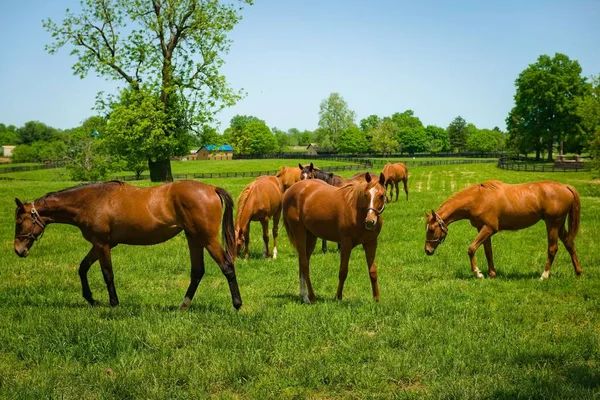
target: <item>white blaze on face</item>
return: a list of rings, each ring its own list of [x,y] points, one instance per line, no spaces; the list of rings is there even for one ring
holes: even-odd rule
[[[371,196],[370,200],[369,207],[370,208],[374,210],[375,209],[374,205],[374,201],[376,197],[377,189],[378,188],[374,187],[370,189],[369,192]],[[368,210],[371,211],[373,210]]]

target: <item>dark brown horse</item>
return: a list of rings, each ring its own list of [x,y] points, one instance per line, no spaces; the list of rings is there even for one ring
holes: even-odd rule
[[[425,250],[428,255],[432,255],[439,244],[443,242],[448,232],[448,225],[458,220],[469,219],[471,225],[478,230],[478,234],[468,250],[472,271],[478,279],[483,277],[476,264],[475,257],[476,250],[483,244],[488,264],[490,279],[496,275],[493,259],[491,237],[500,230],[520,230],[531,226],[541,220],[545,221],[548,239],[548,257],[541,280],[549,278],[552,264],[558,248],[557,243],[559,237],[570,254],[577,277],[582,273],[575,249],[574,240],[578,232],[580,221],[580,196],[574,187],[551,181],[543,181],[520,184],[508,184],[493,180],[480,184],[471,186],[454,194],[437,210],[427,214],[427,228]],[[568,232],[564,227],[568,216]]]
[[[394,186],[396,193],[396,201],[398,201],[399,189],[399,182],[402,181],[406,195],[406,199],[408,200],[408,171],[406,165],[403,163],[397,162],[399,163],[387,163],[384,167],[382,172],[385,176],[386,196],[387,197],[388,186],[390,189],[389,191],[390,195],[387,202],[391,202],[393,199],[393,192]]]
[[[88,283],[87,273],[94,262],[99,261],[108,292],[111,306],[115,306],[119,303],[115,287],[111,256],[111,249],[119,244],[140,245],[152,245],[167,241],[184,230],[189,247],[191,262],[191,281],[179,310],[183,311],[189,307],[205,271],[203,250],[206,249],[219,266],[228,281],[234,307],[238,309],[242,304],[235,273],[234,256],[233,199],[224,189],[194,181],[180,181],[147,188],[140,188],[116,181],[75,187],[47,194],[33,202],[25,204],[17,199],[15,239],[14,248],[17,255],[26,258],[31,247],[50,223],[61,223],[77,226],[85,239],[93,245],[80,264],[79,275],[81,280],[83,297],[92,305],[96,304]],[[224,202],[224,212],[222,220],[223,249],[219,242],[219,228]]]
[[[351,182],[339,189],[316,179],[304,180],[296,184],[285,193],[283,201],[283,211],[284,223],[289,238],[299,255],[300,296],[305,303],[312,303],[316,300],[309,275],[309,262],[318,237],[341,243],[339,279],[337,299],[342,299],[343,286],[348,272],[348,266],[351,250],[361,243],[365,251],[374,300],[379,301],[379,293],[375,260],[377,241],[383,223],[381,215],[385,207],[385,191],[383,174],[379,180],[372,180],[368,174],[364,180]]]
[[[277,242],[279,222],[281,215],[282,199],[283,189],[281,181],[277,177],[271,176],[262,176],[257,179],[245,187],[238,199],[238,205],[235,223],[235,228],[237,252],[237,257],[245,247],[245,260],[249,257],[250,221],[258,221],[262,224],[264,245],[263,256],[270,257],[268,227],[270,218],[273,217],[273,258],[277,258]]]

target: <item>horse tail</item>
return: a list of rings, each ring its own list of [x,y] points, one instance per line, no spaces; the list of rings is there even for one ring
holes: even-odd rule
[[[573,187],[569,185],[566,185],[569,190],[573,195],[574,198],[573,203],[569,212],[568,223],[568,229],[567,242],[573,243],[575,238],[578,233],[579,228],[580,224],[580,211],[581,207],[580,196],[577,190]]]
[[[225,207],[222,222],[222,235],[223,245],[225,249],[225,255],[227,260],[233,264],[235,245],[235,236],[233,214],[234,202],[230,194],[224,189],[216,186],[215,191],[220,197]]]

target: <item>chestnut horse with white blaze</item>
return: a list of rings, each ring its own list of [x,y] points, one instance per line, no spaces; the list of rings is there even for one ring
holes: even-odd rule
[[[283,187],[281,182],[276,176],[261,176],[245,187],[238,199],[238,207],[235,221],[236,249],[237,256],[241,255],[241,251],[245,248],[245,253],[244,258],[248,260],[249,254],[250,232],[250,221],[259,221],[262,225],[264,245],[263,252],[264,257],[270,257],[268,227],[270,218],[273,217],[273,226],[272,230],[273,236],[273,258],[277,258],[277,242],[279,225],[279,221],[281,216]]]
[[[375,260],[377,241],[383,223],[381,215],[385,208],[385,191],[383,175],[377,180],[372,179],[368,173],[363,180],[356,180],[339,188],[331,186],[321,180],[309,179],[297,183],[284,194],[283,203],[283,213],[284,223],[289,239],[298,253],[299,263],[300,296],[305,303],[314,303],[316,298],[312,286],[309,274],[309,263],[318,237],[340,243],[340,263],[337,299],[341,300],[345,280],[347,276],[351,250],[361,243],[365,251],[374,300],[379,301],[379,290],[377,282],[377,271]]]
[[[109,296],[110,306],[117,306],[119,302],[114,283],[111,249],[119,244],[140,245],[152,245],[167,241],[181,232],[185,232],[191,258],[191,281],[179,310],[184,311],[190,306],[198,286],[205,272],[204,259],[204,248],[220,267],[228,282],[233,304],[236,309],[241,308],[242,302],[235,274],[234,257],[233,199],[224,189],[196,181],[178,181],[148,188],[137,187],[117,181],[84,185],[49,193],[30,203],[24,203],[17,199],[14,250],[19,257],[26,257],[35,241],[39,239],[48,224],[59,223],[77,226],[86,240],[93,245],[80,264],[79,271],[83,296],[92,306],[97,304],[92,296],[87,277],[88,270],[95,262],[99,261]],[[219,230],[221,224],[224,249],[219,242]]]
[[[387,163],[384,167],[382,172],[385,178],[386,196],[387,198],[387,193],[388,187],[390,188],[389,192],[390,196],[388,200],[390,203],[393,199],[393,192],[394,186],[396,193],[396,201],[398,201],[399,189],[399,182],[402,181],[406,195],[406,199],[408,200],[408,171],[406,165],[403,163],[397,162],[399,163]]]
[[[576,276],[580,276],[582,271],[578,260],[574,242],[580,223],[580,197],[576,189],[572,186],[552,181],[542,181],[520,184],[507,184],[494,179],[481,184],[473,185],[454,194],[436,211],[426,212],[427,220],[425,250],[427,255],[433,255],[437,246],[443,242],[448,232],[448,226],[455,221],[466,219],[478,230],[478,234],[468,249],[472,272],[479,278],[483,278],[483,274],[479,271],[475,259],[476,250],[483,244],[491,278],[496,275],[493,259],[491,237],[500,230],[519,230],[532,226],[541,220],[545,221],[548,241],[547,260],[541,280],[548,279],[550,275],[550,269],[558,249],[557,242],[560,237],[570,255]],[[564,225],[568,219],[568,232]]]

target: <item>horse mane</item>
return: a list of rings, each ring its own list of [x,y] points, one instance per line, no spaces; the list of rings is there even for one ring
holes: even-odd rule
[[[342,192],[344,199],[348,206],[352,207],[356,205],[356,202],[359,196],[365,190],[369,183],[365,180],[353,180],[355,181],[350,181],[343,186],[339,187],[337,190]]]
[[[254,188],[256,181],[256,180],[252,182],[252,183],[245,187],[241,193],[238,198],[238,207],[235,222],[236,227],[237,227],[242,214],[245,207],[250,194],[250,193]],[[281,167],[284,168],[286,167]]]
[[[124,182],[117,180],[110,180],[112,181],[89,183],[84,183],[74,186],[56,191],[50,192],[34,200],[34,202],[43,201],[52,196],[58,194],[90,187],[97,187],[106,189],[110,186],[117,184],[118,185],[124,185]]]
[[[287,167],[283,166],[282,165],[278,171],[275,176],[279,178],[280,177],[285,173]]]
[[[477,185],[482,189],[500,189],[504,184],[503,182],[496,180],[490,180]]]
[[[468,192],[483,190],[497,190],[501,188],[504,184],[503,182],[496,180],[490,180],[485,182],[477,184],[473,184],[452,194],[442,205],[443,206],[450,203],[454,201],[458,198],[462,197]]]

